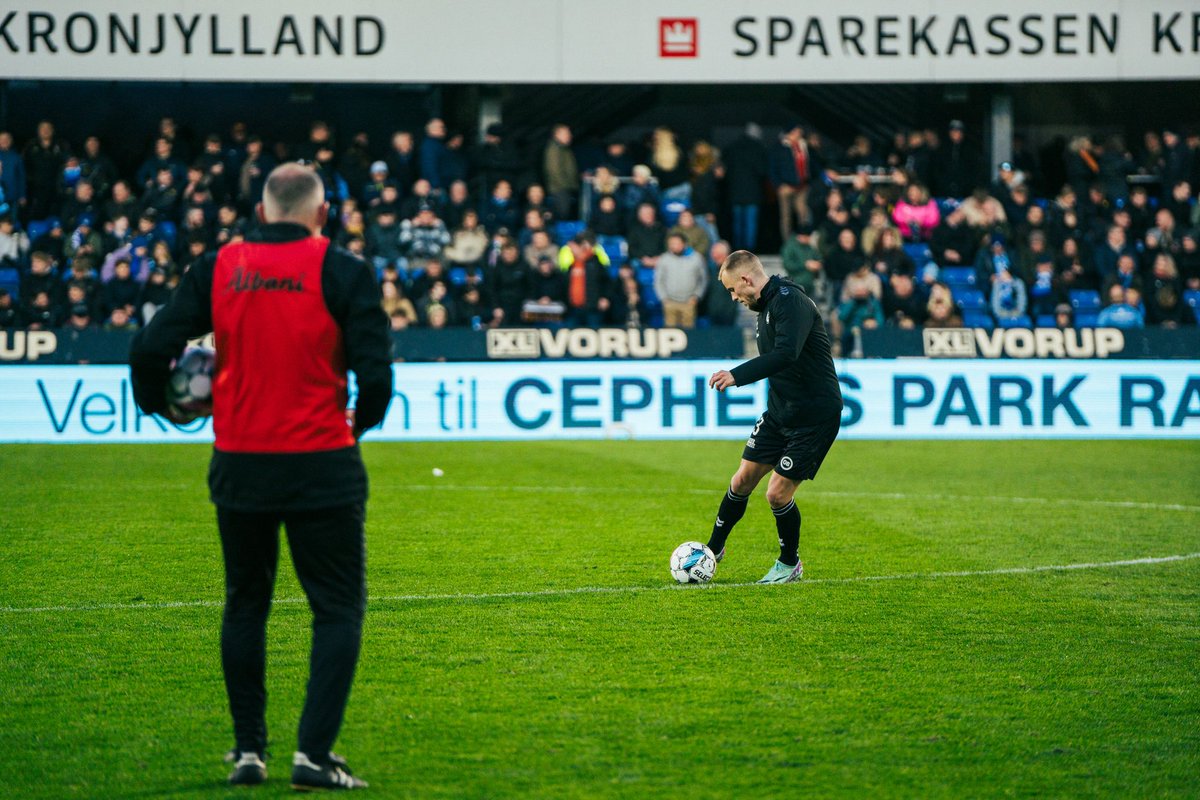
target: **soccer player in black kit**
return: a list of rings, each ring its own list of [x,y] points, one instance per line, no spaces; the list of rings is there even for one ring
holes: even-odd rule
[[[718,278],[734,299],[758,313],[756,336],[760,355],[730,370],[721,370],[710,376],[709,387],[722,391],[732,386],[745,386],[767,377],[769,384],[767,410],[757,421],[743,451],[742,460],[721,503],[708,544],[719,562],[724,558],[726,541],[733,527],[744,516],[749,496],[763,477],[774,470],[765,495],[776,520],[780,552],[777,562],[758,583],[788,583],[801,579],[804,569],[798,553],[801,518],[793,497],[802,480],[813,479],[840,429],[842,398],[826,331],[817,306],[796,283],[778,276],[768,277],[758,257],[742,249],[729,255],[720,267]]]

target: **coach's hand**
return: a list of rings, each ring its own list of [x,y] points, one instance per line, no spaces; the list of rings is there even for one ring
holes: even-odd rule
[[[730,371],[724,370],[720,370],[712,375],[709,380],[709,387],[723,392],[726,388],[737,385]]]

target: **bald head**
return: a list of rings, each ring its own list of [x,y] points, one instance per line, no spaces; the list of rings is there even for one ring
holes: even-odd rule
[[[318,230],[324,225],[324,190],[321,180],[312,168],[294,163],[286,163],[273,170],[265,183],[260,215],[265,223],[294,222]]]

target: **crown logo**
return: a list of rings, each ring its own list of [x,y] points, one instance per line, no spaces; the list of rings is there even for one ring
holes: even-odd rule
[[[694,18],[660,18],[659,22],[660,46],[660,57],[696,57],[698,53],[698,21]]]

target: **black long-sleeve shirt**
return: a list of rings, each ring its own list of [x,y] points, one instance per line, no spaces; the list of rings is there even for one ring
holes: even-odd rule
[[[769,380],[768,411],[785,426],[798,427],[819,424],[840,413],[842,408],[840,387],[832,359],[829,339],[817,307],[798,285],[785,278],[774,276],[765,285],[756,304],[758,313],[756,337],[760,355],[731,370],[737,386],[743,386],[765,378]]]

